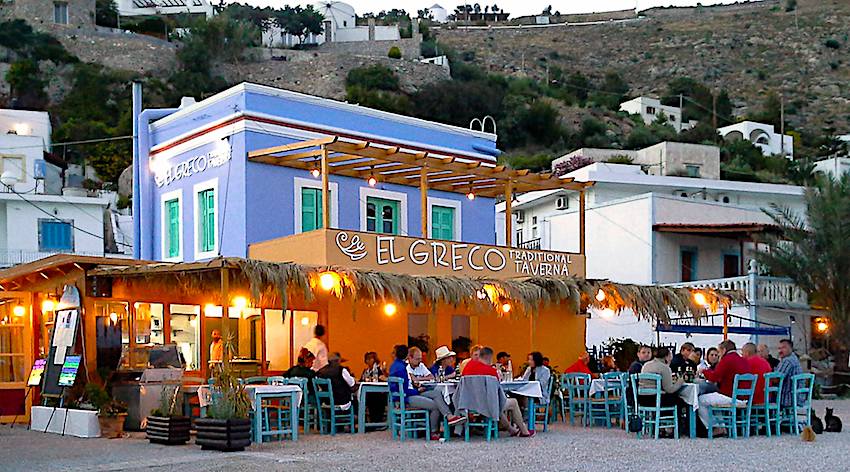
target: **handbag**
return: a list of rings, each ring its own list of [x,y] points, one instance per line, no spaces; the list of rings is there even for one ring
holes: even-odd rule
[[[628,419],[628,431],[632,433],[636,433],[643,430],[643,423],[642,419],[639,415],[635,414],[629,414]]]

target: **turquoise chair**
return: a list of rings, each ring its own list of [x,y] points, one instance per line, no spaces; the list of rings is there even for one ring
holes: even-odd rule
[[[312,378],[315,392],[316,405],[318,412],[319,432],[324,435],[329,430],[330,435],[334,436],[338,428],[348,426],[350,433],[355,434],[355,410],[353,402],[347,410],[344,410],[335,404],[332,392],[331,379],[317,378]]]
[[[412,409],[407,407],[405,399],[404,380],[398,377],[389,377],[388,382],[389,391],[388,400],[388,417],[392,439],[399,438],[402,442],[409,436],[413,437],[417,432],[421,431],[425,433],[426,440],[430,440],[431,434],[429,411],[424,409]]]
[[[628,397],[630,381],[630,377],[628,372],[621,372],[621,396],[622,400],[621,407],[621,413],[620,424],[621,428],[626,429],[627,425],[627,419],[632,412],[632,409]]]
[[[254,377],[249,377],[244,379],[244,385],[249,385],[268,384],[267,379],[269,378],[265,376],[252,376]]]
[[[310,401],[311,395],[309,388],[309,379],[302,377],[292,377],[288,379],[289,383],[298,385],[302,391],[302,400],[300,405],[302,424],[303,422],[303,430],[305,434],[309,434],[310,429],[315,427],[318,430],[318,411],[316,410],[315,403]]]
[[[662,383],[660,374],[649,373],[633,374],[631,378],[633,396],[637,414],[641,418],[643,425],[643,431],[637,433],[638,439],[643,434],[651,433],[655,439],[659,439],[661,428],[672,427],[674,432],[674,437],[678,440],[679,434],[677,410],[675,406],[665,407],[661,406]],[[640,396],[655,396],[654,406],[641,406],[638,400]],[[641,380],[651,385],[647,386],[642,385]]]
[[[759,405],[752,405],[751,419],[753,427],[757,432],[764,426],[766,436],[771,437],[774,430],[779,437],[780,433],[780,429],[781,411],[780,400],[784,377],[783,373],[773,372],[764,374],[764,403]]]
[[[466,416],[467,420],[464,424],[464,441],[469,442],[469,433],[471,427],[479,427],[483,428],[486,441],[488,442],[492,439],[498,439],[498,418],[490,418],[471,410],[466,410]]]
[[[603,390],[601,393],[590,398],[590,421],[592,425],[597,419],[605,421],[606,427],[610,429],[612,426],[614,418],[618,418],[622,425],[623,411],[623,377],[620,372],[610,372],[602,375],[602,379],[604,383]]]
[[[562,387],[566,389],[568,393],[567,398],[567,405],[569,413],[569,420],[571,425],[575,425],[575,417],[580,416],[582,422],[585,426],[589,424],[590,401],[589,396],[589,390],[591,382],[591,377],[589,374],[577,373],[568,373],[562,375]]]
[[[725,405],[716,405],[708,406],[708,423],[707,427],[709,439],[713,439],[713,428],[718,427],[723,427],[727,429],[729,437],[734,438],[740,437],[738,433],[740,429],[742,437],[750,437],[752,404],[757,381],[757,376],[753,374],[737,374],[734,379],[731,404]],[[745,404],[741,405],[742,400]]]
[[[543,425],[543,431],[546,432],[548,427],[549,420],[550,408],[552,401],[552,392],[554,381],[553,377],[550,376],[549,380],[543,391],[544,398],[548,401],[544,404],[542,402],[535,402],[533,414],[534,414],[534,425],[541,424]]]
[[[812,399],[815,375],[809,374],[797,374],[791,378],[792,392],[792,405],[783,408],[781,424],[788,424],[793,432],[799,435],[804,427],[811,425],[811,419]]]

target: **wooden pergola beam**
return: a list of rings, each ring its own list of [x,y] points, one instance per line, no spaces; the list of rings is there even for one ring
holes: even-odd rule
[[[259,157],[305,149],[316,147],[320,147],[324,145],[328,145],[337,142],[337,136],[331,136],[329,137],[320,138],[293,143],[285,145],[271,147],[254,151],[248,153],[248,158],[251,159]]]

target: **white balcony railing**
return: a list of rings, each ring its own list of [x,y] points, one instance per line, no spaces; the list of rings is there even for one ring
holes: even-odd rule
[[[807,293],[798,287],[788,278],[761,276],[751,270],[750,274],[742,276],[717,279],[710,279],[670,284],[666,285],[681,287],[708,288],[740,291],[745,294],[750,303],[756,306],[795,308],[809,308]]]
[[[43,258],[62,253],[91,256],[104,256],[103,252],[99,253],[95,252],[62,251],[52,252],[0,249],[0,268],[5,268],[21,264],[33,262]]]

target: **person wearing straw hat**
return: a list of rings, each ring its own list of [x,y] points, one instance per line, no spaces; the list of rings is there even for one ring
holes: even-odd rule
[[[435,362],[430,369],[431,373],[439,380],[441,376],[443,379],[452,379],[456,377],[456,372],[454,367],[455,363],[456,353],[450,350],[447,346],[444,345],[437,348],[435,352],[436,358]],[[442,370],[442,376],[440,374]]]

